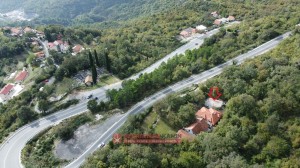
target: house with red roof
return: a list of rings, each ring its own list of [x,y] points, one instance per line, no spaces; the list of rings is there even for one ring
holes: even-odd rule
[[[210,123],[211,123],[212,126],[216,125],[219,120],[221,119],[222,115],[222,113],[212,108],[207,109],[206,107],[203,107],[195,114],[197,119],[200,118],[198,119],[202,118],[206,120]]]
[[[22,28],[20,27],[13,27],[9,30],[11,31],[11,36],[22,36],[23,34]]]
[[[185,38],[189,37],[197,32],[197,30],[193,28],[188,28],[183,30],[182,30],[180,34],[181,36]]]
[[[48,48],[49,50],[53,50],[58,51],[57,47],[54,43],[50,42],[48,44]]]
[[[211,13],[212,16],[216,18],[219,17],[219,13],[216,11],[215,11]]]
[[[231,16],[227,16],[229,17],[227,18],[229,22],[235,21],[235,17],[230,15]]]
[[[73,52],[72,55],[75,55],[83,51],[84,50],[85,50],[82,45],[76,44],[78,45],[76,45],[72,48]]]
[[[1,99],[5,101],[6,100],[10,99],[12,95],[14,87],[14,85],[12,84],[8,84],[2,88],[0,92],[0,95]]]
[[[220,19],[216,19],[213,24],[219,26],[223,24],[222,20]]]
[[[48,48],[49,50],[53,50],[58,52],[62,52],[65,53],[69,48],[69,44],[66,42],[61,41],[63,40],[57,40],[53,42],[49,42],[48,44]]]
[[[34,29],[33,29],[30,27],[25,27],[23,31],[25,32],[23,33],[34,33]]]
[[[211,129],[212,127],[212,126],[216,125],[219,120],[221,119],[222,113],[216,110],[212,109],[213,108],[207,109],[206,107],[202,107],[195,115],[197,120],[196,122],[185,128],[178,130],[177,135],[179,138],[189,140],[187,141],[192,141],[195,137],[195,135],[199,134],[199,133],[207,131]]]
[[[192,141],[195,137],[195,135],[189,133],[182,129],[180,129],[179,131],[178,129],[177,136],[178,138],[184,140]]]
[[[55,43],[53,44],[57,46],[57,50],[60,52],[61,52],[65,53],[69,48],[69,46],[67,42],[63,42],[62,40],[57,40],[52,43]]]
[[[183,129],[186,131],[191,134],[195,134],[194,135],[201,133],[199,132],[204,132],[208,130],[209,129],[209,125],[206,120],[202,118],[198,118],[196,122],[189,126]]]
[[[28,72],[26,70],[22,70],[24,71],[18,72],[20,73],[16,76],[15,81],[19,83],[24,81],[28,76]]]

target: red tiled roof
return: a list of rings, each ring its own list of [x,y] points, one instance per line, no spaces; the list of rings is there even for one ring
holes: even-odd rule
[[[222,116],[222,113],[216,110],[212,109],[213,108],[208,109],[204,107],[203,107],[195,114],[197,118],[203,118],[210,122],[211,122],[212,125],[214,125],[219,121]]]
[[[12,29],[11,27],[11,33],[18,34],[21,32],[21,28],[17,28],[13,27]]]
[[[32,32],[34,30],[32,28],[28,27],[27,26],[24,30],[25,33]]]
[[[191,34],[196,32],[196,30],[192,28],[188,28],[181,31],[183,32],[180,33],[184,33]]]
[[[217,25],[221,25],[222,23],[222,21],[220,19],[216,19],[213,24]]]
[[[40,58],[45,57],[45,55],[43,51],[41,51],[33,54],[35,54],[35,56]]]
[[[55,46],[55,44],[50,42],[49,44],[48,42],[48,47],[51,48]]]
[[[184,129],[189,130],[193,130],[191,131],[195,134],[199,134],[200,132],[207,131],[209,127],[209,126],[205,119],[201,118],[196,120],[198,121],[188,127]]]
[[[63,41],[61,40],[57,40],[55,41],[54,42],[54,43],[61,44],[63,44]]]
[[[181,139],[185,139],[191,141],[195,138],[195,136],[191,134],[190,134],[182,129],[178,130],[177,134],[180,138]]]
[[[80,45],[75,45],[73,48],[73,52],[77,53],[81,52],[81,51],[83,47]]]
[[[21,71],[17,76],[15,79],[17,81],[22,81],[27,77],[28,73],[27,71]]]
[[[14,85],[10,84],[5,85],[7,86],[3,86],[5,87],[1,89],[0,94],[6,95],[7,94],[13,89]]]
[[[229,16],[228,19],[230,21],[234,21],[235,19],[235,17],[233,16]]]

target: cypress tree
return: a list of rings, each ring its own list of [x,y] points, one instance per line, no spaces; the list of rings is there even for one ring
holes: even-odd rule
[[[91,67],[94,66],[94,62],[91,52],[89,50],[89,55],[90,65]]]
[[[106,68],[108,72],[111,72],[111,62],[108,56],[108,52],[105,52],[105,58]]]
[[[94,55],[96,63],[96,64],[99,68],[101,66],[99,60],[97,53],[97,52],[98,51],[94,50]]]
[[[92,74],[93,83],[96,84],[97,82],[97,72],[94,62],[91,52],[89,50],[89,54],[90,66]]]
[[[97,71],[95,65],[92,65],[91,69],[92,67],[91,71],[92,69],[92,75],[93,83],[96,84],[97,82]]]

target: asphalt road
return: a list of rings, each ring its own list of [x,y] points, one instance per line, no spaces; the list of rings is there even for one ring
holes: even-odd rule
[[[66,110],[61,111],[26,125],[19,129],[10,136],[0,147],[0,168],[17,168],[22,166],[20,162],[20,157],[21,151],[27,142],[34,136],[38,133],[50,126],[56,124],[61,121],[72,116],[77,115],[86,111],[87,101],[89,100],[82,100],[79,104],[70,108]],[[149,73],[153,71],[161,65],[161,63],[165,62],[169,59],[177,55],[182,54],[187,50],[191,50],[199,47],[203,43],[205,38],[209,37],[218,32],[218,29],[213,29],[215,30],[210,31],[205,35],[196,35],[196,37],[189,42],[179,48],[165,57],[155,63],[141,72],[132,76],[128,79],[134,79],[138,78],[141,74],[145,73]],[[106,100],[106,91],[112,89],[118,89],[122,87],[122,81],[117,83],[96,89],[91,91],[87,91],[80,94],[77,98],[86,97],[91,94],[92,94],[100,100]],[[45,43],[40,40],[41,39],[35,38],[43,46],[46,57],[49,57],[48,49]],[[195,44],[198,43],[198,45]]]
[[[66,168],[75,168],[80,167],[88,156],[98,149],[97,148],[103,141],[106,145],[112,137],[114,133],[116,133],[119,128],[124,124],[127,119],[129,115],[137,114],[152,106],[155,102],[164,98],[171,93],[178,92],[186,88],[190,87],[194,84],[196,84],[204,82],[208,79],[220,74],[225,67],[232,65],[233,61],[237,61],[237,65],[243,63],[245,60],[253,58],[264,53],[277,46],[281,41],[289,36],[290,32],[276,38],[248,52],[226,62],[213,68],[203,72],[197,75],[194,75],[186,79],[164,89],[149,97],[138,103],[133,107],[117,122],[108,129],[94,144],[79,157],[68,165]]]
[[[169,58],[170,59],[176,56],[177,55],[183,54],[188,50],[192,50],[198,48],[203,44],[204,40],[205,39],[210,37],[215,34],[219,32],[219,28],[206,32],[208,33],[204,34],[197,34],[187,43],[177,49],[171,53],[167,55],[150,66],[146,68],[140,72],[131,76],[126,80],[133,79],[137,79],[141,74],[150,73],[154,71],[156,69],[164,62],[167,62]],[[78,95],[77,94],[77,98],[86,97],[92,94],[97,97],[105,95],[105,92],[103,88],[99,88],[97,89],[83,92]],[[114,84],[113,88],[109,86],[109,89],[115,88],[116,89],[121,88],[122,81],[119,82]],[[228,24],[224,27],[228,27],[234,24],[238,24],[241,22],[236,21]]]
[[[35,38],[35,40],[37,40],[43,47],[44,52],[45,56],[45,57],[49,57],[49,52],[47,47],[45,43],[38,38]]]
[[[275,47],[284,39],[288,37],[289,33],[286,33],[250,51],[211,69],[197,75],[194,75],[187,79],[179,82],[162,90],[140,102],[133,107],[118,121],[113,125],[86,151],[79,157],[66,167],[71,168],[75,168],[80,166],[84,161],[86,157],[96,150],[99,145],[103,142],[107,143],[111,138],[114,133],[120,128],[127,119],[129,115],[134,114],[140,113],[145,109],[153,105],[157,101],[165,97],[171,93],[180,91],[185,88],[204,81],[217,75],[221,73],[223,68],[227,66],[231,65],[233,60],[236,60],[239,64],[243,62],[247,59],[252,58],[265,52]],[[0,168],[17,168],[22,167],[21,162],[20,164],[21,151],[29,140],[34,136],[46,128],[72,116],[80,114],[85,112],[86,108],[87,100],[84,100],[77,105],[65,110],[56,113],[38,120],[32,123],[26,125],[22,127],[15,132],[1,145],[0,150]],[[102,92],[97,95],[99,99],[106,99],[105,90],[113,88],[120,87],[118,83],[101,88]]]

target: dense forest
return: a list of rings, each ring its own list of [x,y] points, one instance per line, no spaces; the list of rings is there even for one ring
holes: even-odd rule
[[[110,100],[110,107],[124,108],[136,103],[145,97],[167,86],[190,76],[193,74],[197,74],[222,63],[263,43],[283,33],[287,23],[278,21],[276,25],[270,26],[269,28],[265,28],[265,24],[273,24],[268,17],[263,19],[259,19],[250,23],[241,24],[231,28],[221,29],[220,32],[208,39],[206,39],[201,47],[192,51],[187,51],[185,55],[180,55],[170,60],[166,63],[161,65],[160,68],[149,74],[145,74],[136,80],[130,80],[123,82],[123,88],[118,90],[113,90],[106,92]],[[249,30],[248,26],[256,25],[256,28]]]
[[[36,13],[40,16],[32,23],[43,24],[50,24],[57,23],[65,25],[78,24],[89,24],[97,22],[109,21],[124,20],[150,15],[155,13],[167,10],[178,5],[182,5],[182,2],[179,0],[157,0],[153,1],[141,0],[91,0],[87,1],[77,0],[50,0],[46,1],[40,0],[11,0],[7,1],[0,1],[0,12],[7,12],[13,10],[19,9],[23,9],[28,12],[32,13]]]
[[[201,106],[206,96],[202,93],[207,93],[210,87],[217,85],[224,94],[221,98],[227,102],[224,111],[224,116],[212,132],[199,134],[194,142],[185,142],[179,145],[109,145],[104,149],[97,152],[89,158],[83,167],[140,167],[179,167],[177,168],[205,167],[299,167],[300,147],[299,139],[300,135],[299,105],[300,101],[300,93],[298,89],[300,86],[300,45],[300,29],[297,29],[293,37],[284,41],[279,47],[267,53],[260,57],[248,61],[241,65],[234,65],[226,68],[222,74],[200,85],[197,92],[183,96],[177,95],[173,95],[165,100],[154,105],[152,111],[158,114],[171,128],[176,129],[189,125],[193,121],[183,118],[188,115],[182,112],[191,112],[192,117],[197,108]],[[120,133],[143,133],[141,126],[142,121],[150,112],[131,117],[125,126]],[[183,123],[175,121],[184,121]]]
[[[204,1],[197,1],[191,0],[160,13],[149,15],[124,22],[116,22],[119,26],[115,28],[110,27],[105,29],[97,23],[91,25],[86,23],[102,21],[97,16],[93,19],[89,20],[90,15],[99,13],[98,10],[87,9],[96,6],[90,5],[97,2],[96,0],[87,5],[85,1],[80,1],[82,9],[77,10],[77,6],[70,5],[69,11],[55,11],[62,10],[55,5],[66,5],[64,1],[51,4],[44,3],[47,9],[40,8],[35,10],[44,10],[46,14],[54,7],[53,14],[67,14],[57,18],[50,15],[52,19],[37,20],[36,23],[50,23],[71,24],[70,19],[66,20],[60,18],[70,17],[74,20],[83,20],[83,24],[72,27],[67,27],[55,25],[39,26],[38,29],[45,31],[47,40],[54,41],[58,35],[62,35],[62,39],[73,45],[78,43],[96,50],[100,59],[107,56],[111,62],[111,73],[121,78],[125,78],[141,70],[172,51],[182,44],[174,38],[182,29],[200,24],[211,26],[214,19],[209,13],[217,9],[224,16],[235,15],[237,19],[243,20],[240,25],[225,29],[221,29],[220,33],[205,41],[202,48],[192,51],[188,51],[185,56],[181,55],[162,65],[160,69],[149,75],[143,75],[139,80],[123,82],[124,89],[118,91],[114,90],[108,92],[110,100],[109,104],[100,103],[97,109],[103,112],[108,109],[117,108],[126,108],[150,94],[170,84],[185,78],[192,74],[201,72],[238,55],[276,36],[294,28],[300,21],[300,15],[299,10],[300,2],[296,0],[276,0],[254,1],[250,0],[240,1],[233,0],[225,1],[220,0]],[[287,72],[291,72],[295,69],[292,65],[298,66],[297,60],[299,56],[296,51],[297,47],[289,47],[299,44],[298,35],[289,42],[286,42],[286,56],[291,55],[291,59],[285,60],[279,56],[281,52],[271,54],[283,60],[282,65],[287,67],[273,71],[281,61],[270,59],[260,60],[263,66],[259,66],[260,62],[257,58],[255,66],[250,65],[242,69],[247,65],[233,67],[225,72],[230,77],[225,76],[217,80],[223,79],[225,100],[229,100],[227,108],[230,108],[230,100],[239,95],[244,96],[251,102],[256,101],[257,113],[261,110],[265,113],[260,119],[256,112],[245,121],[233,120],[228,116],[224,116],[224,121],[230,121],[225,124],[253,123],[262,123],[253,126],[253,130],[245,130],[250,132],[245,138],[234,132],[229,132],[230,136],[242,137],[243,139],[234,141],[233,143],[246,143],[258,133],[257,137],[246,147],[236,149],[237,145],[232,145],[228,140],[228,152],[222,161],[219,155],[212,153],[215,157],[211,162],[231,162],[233,158],[246,164],[258,163],[263,164],[269,159],[271,164],[275,163],[274,159],[285,156],[289,156],[297,158],[296,147],[289,151],[289,155],[284,152],[269,158],[269,153],[259,153],[267,145],[271,137],[275,136],[275,140],[269,143],[269,148],[274,148],[270,145],[277,143],[276,137],[280,137],[291,147],[291,142],[298,143],[298,139],[291,136],[285,137],[278,136],[280,132],[264,135],[258,134],[266,132],[264,123],[270,123],[266,119],[273,114],[274,108],[285,107],[294,112],[288,105],[295,102],[282,102],[280,97],[282,93],[276,90],[277,82],[289,76],[279,76],[273,73],[282,73],[286,68]],[[56,69],[54,65],[50,66],[49,70],[36,78],[31,88],[6,104],[0,104],[0,140],[21,126],[45,114],[38,115],[32,110],[36,104],[36,99],[46,99],[53,91],[55,86],[45,86],[44,92],[39,92],[39,88],[44,87],[42,81],[54,75],[58,80],[62,80],[66,77],[70,77],[81,70],[89,68],[88,54],[84,52],[72,58],[70,54],[51,53],[54,60],[61,67]],[[0,40],[1,44],[0,50],[5,52],[1,54],[0,68],[8,64],[16,64],[15,57],[26,49],[23,40],[9,39],[3,36]],[[204,165],[208,164],[195,153],[210,147],[200,143],[196,143],[191,145],[181,146],[176,150],[178,154],[180,150],[192,149],[177,156],[173,149],[169,152],[174,154],[161,161],[168,165],[173,157],[194,158]],[[219,139],[227,142],[226,139],[222,139],[228,130],[216,131],[216,134],[209,134],[207,141]],[[297,134],[297,121],[288,121],[295,127],[282,127],[278,131],[286,131],[290,130],[292,135]],[[200,105],[187,98],[183,103],[188,103],[182,110],[193,110]],[[168,123],[174,128],[178,128],[190,121],[188,119],[183,122]],[[124,7],[124,15],[117,6],[113,8],[120,10],[121,18],[131,12],[135,15],[129,8]],[[282,114],[276,114],[275,118],[279,118],[279,124],[283,118]],[[270,109],[278,96],[278,104]],[[142,11],[147,11],[145,7],[135,7]],[[152,157],[152,149],[145,148]],[[124,156],[117,149],[116,156]],[[101,155],[103,163],[109,159]],[[261,139],[261,143],[255,146],[254,142]],[[274,95],[267,94],[274,88]],[[248,151],[254,146],[253,155]],[[17,1],[0,2],[1,3],[16,3]],[[272,89],[263,90],[265,85]],[[168,0],[156,2],[170,3]],[[173,108],[174,113],[182,113]],[[282,83],[282,86],[289,86],[288,83]],[[241,151],[248,152],[246,157]],[[236,76],[232,76],[231,72],[236,72]],[[261,93],[254,88],[261,88]],[[257,69],[258,67],[266,67],[266,69]],[[235,114],[240,117],[245,114]],[[204,85],[201,90],[206,91]],[[239,101],[239,97],[232,100]],[[49,104],[46,100],[42,104]],[[202,150],[195,150],[196,146]],[[3,76],[8,75],[1,71]],[[29,108],[20,108],[22,105]],[[141,157],[140,162],[145,162]],[[145,4],[153,4],[145,1]],[[253,92],[249,93],[249,87]],[[70,2],[76,4],[75,0]],[[111,9],[106,6],[107,11]],[[141,146],[131,148],[142,148]],[[164,147],[166,151],[171,150]],[[39,0],[36,4],[42,3]],[[293,96],[291,93],[286,96]],[[24,2],[34,2],[29,0]],[[115,162],[111,160],[107,163]],[[177,163],[181,165],[186,163]],[[23,1],[19,3],[23,5]]]

